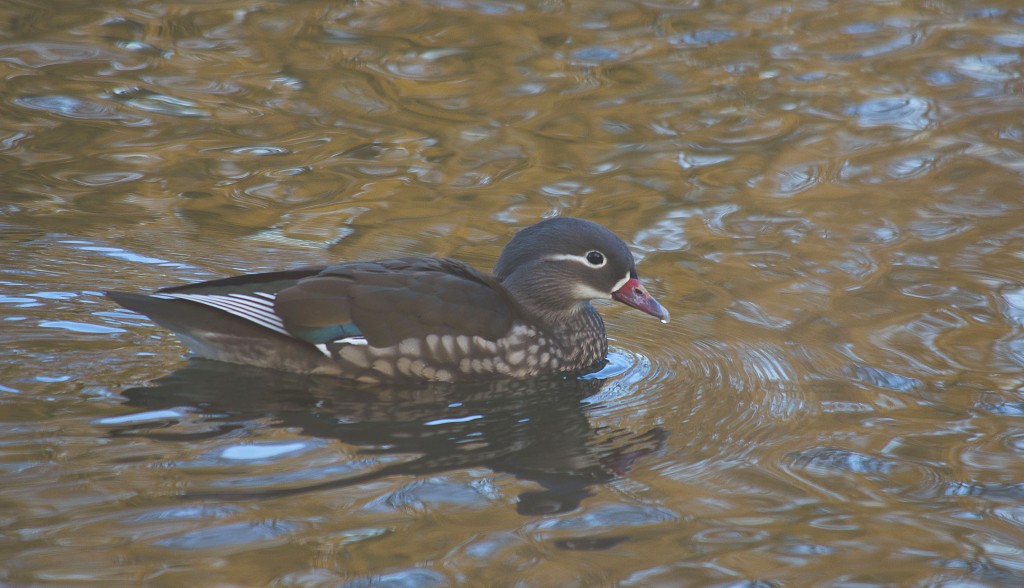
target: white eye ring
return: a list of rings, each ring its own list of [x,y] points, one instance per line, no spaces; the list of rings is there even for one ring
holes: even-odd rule
[[[591,250],[585,254],[585,258],[588,264],[593,267],[603,267],[606,263],[606,256],[600,252],[595,250]]]

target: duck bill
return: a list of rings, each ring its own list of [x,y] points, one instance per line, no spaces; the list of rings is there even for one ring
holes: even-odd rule
[[[616,291],[612,293],[612,298],[630,307],[640,310],[661,320],[662,323],[668,323],[670,319],[669,313],[664,307],[660,305],[656,299],[651,296],[637,278],[631,278],[620,288]]]

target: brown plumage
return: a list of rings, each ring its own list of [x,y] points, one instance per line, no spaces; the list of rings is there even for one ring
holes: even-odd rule
[[[435,380],[448,381],[494,377],[526,377],[555,372],[580,372],[601,363],[608,349],[604,326],[590,299],[613,298],[667,321],[668,313],[640,286],[632,256],[624,243],[604,227],[585,220],[561,217],[545,220],[519,232],[501,253],[493,277],[456,260],[420,257],[361,262],[245,276],[163,289],[150,296],[113,292],[107,294],[123,306],[142,313],[175,332],[198,356],[306,373],[326,373],[366,381]]]

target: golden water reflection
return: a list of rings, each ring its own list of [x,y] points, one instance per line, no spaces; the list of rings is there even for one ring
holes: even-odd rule
[[[359,585],[719,585],[1020,585],[1023,577],[1024,467],[1022,207],[1024,10],[1015,2],[504,2],[357,2],[140,2],[23,2],[0,6],[0,257],[0,461],[3,505],[0,580],[15,585]],[[648,287],[674,315],[669,326],[620,308],[603,306],[615,352],[606,379],[498,391],[359,391],[187,362],[175,338],[104,299],[103,289],[145,290],[236,273],[414,253],[451,255],[488,269],[514,230],[555,213],[603,222],[631,243]]]

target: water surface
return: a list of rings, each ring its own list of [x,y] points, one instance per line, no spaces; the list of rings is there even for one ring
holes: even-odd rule
[[[1024,177],[1024,9],[1012,1],[777,2],[455,1],[365,2],[101,2],[15,2],[0,6],[0,424],[0,582],[13,585],[478,586],[1024,585]],[[674,315],[669,326],[620,306],[602,305],[614,349],[611,367],[597,379],[375,390],[188,359],[174,336],[102,297],[104,289],[139,291],[239,273],[414,253],[454,256],[488,269],[513,231],[553,214],[584,216],[613,228],[632,246],[647,285]]]

